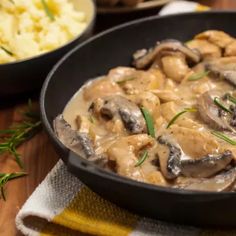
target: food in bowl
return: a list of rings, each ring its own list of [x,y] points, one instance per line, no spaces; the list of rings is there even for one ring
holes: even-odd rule
[[[26,0],[2,0],[0,4],[0,63],[7,63],[36,56],[53,50],[65,44],[83,32],[88,23],[85,13],[77,10],[75,8],[72,1],[66,0],[34,0],[30,1]]]
[[[132,67],[118,67],[110,70],[108,74],[88,82],[74,95],[61,114],[54,119],[54,129],[57,136],[64,145],[82,157],[122,176],[146,183],[175,188],[204,191],[234,191],[236,178],[236,134],[236,95],[235,91],[236,81],[236,39],[222,31],[210,30],[196,35],[193,39],[185,43],[171,39],[163,40],[150,49],[141,49],[134,53]]]

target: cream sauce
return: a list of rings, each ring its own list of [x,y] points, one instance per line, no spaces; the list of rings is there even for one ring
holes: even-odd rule
[[[180,116],[168,130],[166,126],[177,113],[182,111],[186,108],[197,108],[197,100],[204,93],[211,90],[217,90],[223,94],[230,91],[234,92],[234,87],[224,79],[219,79],[211,75],[207,75],[202,78],[195,81],[189,81],[190,76],[205,70],[203,63],[201,63],[192,68],[185,64],[184,68],[185,74],[181,78],[178,74],[178,80],[167,77],[174,71],[167,73],[169,60],[164,71],[160,67],[153,67],[145,71],[135,70],[134,68],[120,67],[111,70],[109,74],[103,77],[98,78],[85,84],[72,98],[68,103],[63,112],[64,118],[75,130],[87,133],[93,142],[97,154],[105,154],[109,160],[114,161],[115,165],[114,169],[117,173],[136,180],[161,185],[171,185],[180,181],[182,177],[178,180],[173,182],[165,178],[162,174],[158,161],[156,149],[156,140],[149,136],[142,134],[131,135],[127,130],[120,118],[116,116],[111,119],[104,118],[98,113],[90,111],[91,105],[95,102],[98,109],[104,97],[118,95],[122,96],[133,102],[138,106],[147,108],[153,118],[156,135],[157,137],[163,134],[168,134],[177,142],[183,153],[183,159],[198,159],[209,154],[221,153],[225,150],[231,150],[235,159],[236,157],[236,148],[228,143],[212,135],[211,131],[214,130],[210,125],[203,120],[198,112],[187,112]],[[148,157],[140,166],[136,167],[135,166],[144,150],[148,150]],[[176,60],[170,59],[173,55],[168,57],[171,61],[171,67]],[[181,63],[187,63],[183,60]],[[208,45],[204,42],[204,46]]]

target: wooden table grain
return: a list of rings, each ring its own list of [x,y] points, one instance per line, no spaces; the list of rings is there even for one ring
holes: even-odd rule
[[[15,227],[15,217],[18,211],[40,182],[44,179],[46,175],[59,159],[52,146],[47,136],[44,131],[42,131],[25,143],[19,147],[19,151],[23,158],[25,165],[25,169],[28,174],[28,176],[13,181],[7,185],[7,202],[0,201],[0,236],[8,236],[21,235]],[[22,103],[17,102],[9,104],[7,100],[4,103],[4,107],[0,107],[0,130],[5,129],[12,125],[17,118],[19,110],[23,109],[26,105],[26,101]],[[199,2],[215,9],[236,9],[236,0],[200,0]],[[0,158],[0,172],[10,172],[19,171],[19,168],[11,156],[7,155],[2,155]]]

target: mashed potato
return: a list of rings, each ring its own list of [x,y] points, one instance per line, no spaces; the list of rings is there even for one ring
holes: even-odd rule
[[[75,9],[72,3],[67,0],[45,0],[47,6],[54,19],[50,18],[50,14],[48,14],[42,0],[0,0],[0,63],[5,63],[35,56],[52,50],[59,47],[72,39],[83,31],[87,24],[85,14],[76,10]]]

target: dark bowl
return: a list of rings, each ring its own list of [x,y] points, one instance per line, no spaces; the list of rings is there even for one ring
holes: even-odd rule
[[[36,89],[40,89],[42,85],[44,80],[49,72],[53,66],[60,58],[77,45],[86,39],[91,35],[95,19],[96,11],[95,6],[93,0],[73,0],[73,1],[78,9],[86,13],[88,17],[88,24],[86,28],[82,33],[72,40],[66,44],[54,50],[44,54],[31,58],[18,61],[12,63],[0,64],[0,98],[8,97],[35,90]]]
[[[103,197],[125,208],[142,215],[173,222],[195,225],[208,226],[236,226],[236,193],[230,192],[224,192],[220,193],[212,192],[198,192],[161,187],[138,182],[117,175],[106,171],[95,166],[84,159],[71,152],[62,145],[54,134],[52,127],[52,121],[58,114],[62,112],[66,104],[86,80],[105,74],[113,67],[130,65],[131,57],[132,53],[138,49],[154,45],[156,41],[168,38],[174,38],[182,41],[186,41],[192,38],[195,34],[208,29],[215,29],[222,30],[236,37],[236,29],[233,22],[236,22],[236,12],[208,12],[203,13],[180,14],[161,17],[156,16],[142,19],[113,28],[90,39],[67,54],[53,69],[48,76],[42,88],[40,104],[43,123],[58,153],[67,166],[70,172],[79,177],[80,180],[94,191]]]

